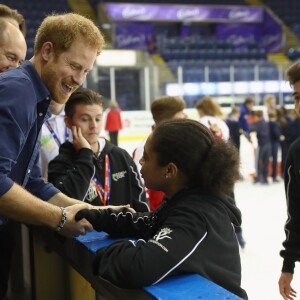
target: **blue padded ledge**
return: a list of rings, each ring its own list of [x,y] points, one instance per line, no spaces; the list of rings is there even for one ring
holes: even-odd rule
[[[124,239],[128,240],[128,238],[111,238],[107,233],[103,232],[92,231],[87,233],[83,237],[82,235],[78,237],[74,238],[76,239],[88,248],[88,250],[95,254],[98,249],[99,249],[109,245],[114,242],[117,241]]]
[[[196,274],[186,275],[169,278],[155,285],[149,286],[144,288],[145,292],[146,291],[159,300],[197,300],[201,299],[206,300],[214,300],[218,299],[229,300],[241,300],[241,298],[231,293],[223,288],[201,276]]]
[[[186,275],[178,276],[166,279],[155,285],[144,287],[144,290],[158,300],[196,300],[215,300],[219,299],[226,300],[240,300],[242,299],[214,283],[197,274],[190,275]],[[92,231],[83,236],[80,236],[75,239],[86,247],[90,252],[95,253],[99,249],[121,239],[119,238],[110,238],[107,233],[103,232]]]

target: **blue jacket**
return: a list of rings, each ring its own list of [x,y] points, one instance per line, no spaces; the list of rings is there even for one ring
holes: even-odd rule
[[[41,171],[38,165],[38,159],[40,146],[39,135],[43,122],[51,115],[48,109],[50,102],[50,95],[48,90],[32,64],[28,60],[20,67],[0,74],[0,129],[1,135],[0,158],[0,197],[8,191],[12,186],[14,182],[17,183],[36,196],[48,201],[54,195],[60,191],[51,184],[45,183],[41,178]]]

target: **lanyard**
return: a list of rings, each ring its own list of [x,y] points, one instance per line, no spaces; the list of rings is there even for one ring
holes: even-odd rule
[[[56,134],[53,129],[49,121],[47,120],[45,123],[53,138],[59,147],[60,147],[61,143],[61,142]],[[65,141],[69,140],[69,132],[67,127],[65,125]]]
[[[110,191],[111,184],[110,171],[110,167],[109,158],[107,154],[105,156],[104,181],[104,189],[103,187],[97,178],[94,176],[92,179],[94,185],[98,194],[103,205],[104,206],[109,205]]]

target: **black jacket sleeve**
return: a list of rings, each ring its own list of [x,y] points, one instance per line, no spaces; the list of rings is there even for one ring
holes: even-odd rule
[[[146,212],[150,210],[146,199],[146,194],[143,182],[142,182],[139,171],[138,170],[135,163],[129,154],[127,155],[126,153],[127,159],[126,157],[129,167],[130,174],[131,190],[131,194],[132,206],[136,211],[141,212]]]
[[[115,209],[113,210],[109,208],[107,209],[85,209],[81,210],[75,215],[76,222],[84,218],[88,220],[93,226],[95,230],[100,231],[104,231],[108,233],[113,237],[122,237],[145,238],[147,235],[147,233],[156,221],[156,215],[154,212],[138,213],[132,213],[126,208]]]
[[[86,148],[82,148],[76,153],[71,154],[61,153],[49,163],[48,172],[48,181],[50,182],[62,192],[70,197],[72,197],[80,200],[84,200],[84,199],[89,187],[92,176],[93,178],[94,172],[93,153],[91,149]]]
[[[285,227],[286,240],[283,242],[284,250],[281,251],[280,254],[284,259],[282,271],[292,273],[294,272],[295,262],[300,260],[300,203],[299,199],[300,191],[300,176],[299,172],[300,168],[300,161],[299,157],[300,145],[300,138],[290,147],[286,163],[285,172],[285,186],[287,205],[288,214],[288,218]]]
[[[139,288],[159,282],[167,276],[172,275],[177,275],[177,268],[189,258],[193,253],[197,247],[201,247],[201,244],[205,239],[207,231],[205,223],[201,217],[191,218],[191,214],[193,214],[192,208],[187,208],[183,212],[181,207],[180,211],[175,211],[169,217],[147,241],[140,239],[133,241],[127,240],[119,241],[99,250],[98,251],[93,266],[94,273],[108,280],[119,287],[128,288]]]

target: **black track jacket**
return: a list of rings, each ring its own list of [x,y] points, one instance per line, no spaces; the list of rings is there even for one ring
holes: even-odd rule
[[[284,176],[286,197],[288,214],[288,218],[285,227],[286,238],[282,245],[286,248],[279,253],[284,259],[282,270],[284,272],[294,273],[295,262],[300,260],[300,203],[299,199],[300,195],[300,160],[299,156],[300,150],[300,138],[298,138],[290,147],[288,154],[284,171]]]
[[[122,240],[98,250],[94,264],[94,273],[103,277],[118,286],[125,288],[139,288],[157,283],[167,277],[181,274],[196,273],[212,281],[244,299],[248,299],[246,293],[240,286],[241,282],[241,267],[238,244],[233,225],[240,226],[241,222],[241,214],[239,210],[233,203],[231,198],[220,198],[203,194],[197,189],[187,189],[178,193],[171,199],[166,199],[160,207],[153,212],[131,214],[130,212],[110,213],[103,217],[96,219],[97,224],[93,224],[99,231],[103,230],[115,237],[132,237],[138,240]],[[106,214],[100,211],[99,215]]]
[[[100,198],[91,180],[94,174],[103,187],[104,179],[104,157],[108,153],[110,168],[110,180],[111,184],[109,205],[120,205],[129,204],[137,211],[141,212],[150,211],[146,202],[146,196],[143,184],[140,177],[139,173],[133,160],[126,150],[116,146],[106,140],[105,146],[98,158],[95,158],[91,149],[83,148],[77,152],[72,143],[67,141],[60,146],[59,155],[49,163],[48,172],[48,180],[63,193],[69,196],[77,199],[84,200],[88,203],[98,206],[102,205]]]

